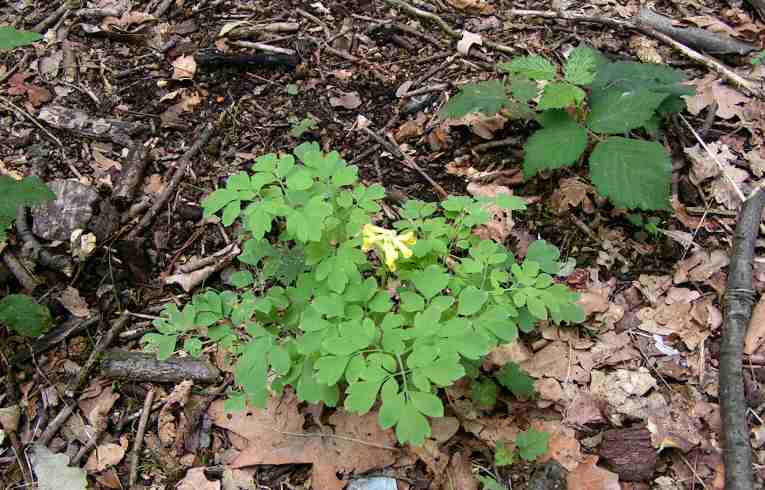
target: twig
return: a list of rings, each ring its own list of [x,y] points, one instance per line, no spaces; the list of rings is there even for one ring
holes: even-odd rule
[[[352,442],[371,447],[393,451],[400,451],[401,448],[368,442],[360,439],[336,434],[316,433],[301,433],[282,431],[277,429],[269,428],[271,430],[279,434],[297,437],[310,438],[330,438]]]
[[[240,47],[259,50],[263,52],[278,54],[283,54],[289,56],[297,56],[297,53],[294,49],[284,48],[260,42],[254,42],[242,40],[238,40],[236,41],[231,41],[230,44]]]
[[[425,172],[417,164],[412,158],[402,152],[397,145],[387,140],[368,128],[362,129],[371,137],[377,141],[384,148],[397,158],[403,161],[405,165],[419,173],[432,187],[440,199],[445,199],[448,197],[448,193]]]
[[[68,0],[63,0],[57,9],[44,19],[32,28],[32,32],[42,33],[46,29],[55,23],[62,16],[69,10]]]
[[[128,322],[129,315],[124,314],[116,320],[112,326],[97,343],[86,362],[80,370],[77,376],[68,386],[66,391],[68,396],[74,397],[76,392],[82,388],[90,374],[90,372],[100,358],[101,354],[113,341]],[[75,400],[64,401],[64,407],[51,422],[40,437],[39,442],[43,445],[48,445],[60,428],[66,422],[73,412],[77,404]]]
[[[707,153],[715,162],[742,202],[746,201],[746,198],[741,190],[733,178],[728,173],[725,168],[714,153],[709,148],[683,115],[679,114],[680,119],[685,123],[701,146],[702,146]]]
[[[41,283],[34,277],[11,251],[9,248],[3,249],[2,256],[3,262],[23,287],[26,290],[31,292]]]
[[[129,488],[133,488],[135,484],[137,477],[139,455],[141,450],[149,416],[152,410],[152,404],[155,394],[154,388],[149,390],[146,396],[135,440],[133,449],[130,460]]]
[[[765,193],[762,188],[759,188],[745,201],[738,220],[728,274],[728,282],[725,297],[725,315],[720,346],[719,373],[719,393],[724,445],[723,458],[725,469],[725,490],[752,490],[754,486],[751,448],[749,443],[750,433],[747,417],[747,402],[745,397],[742,360],[742,354],[746,332],[751,316],[754,299],[752,263],[755,245],[763,210],[765,206]]]
[[[60,148],[64,149],[64,146],[60,140],[48,130],[33,116],[28,113],[6,98],[0,95],[0,101],[5,105],[7,109],[12,109],[27,118],[56,143]]]
[[[166,188],[158,197],[154,202],[149,210],[128,236],[129,240],[137,237],[139,233],[151,223],[160,210],[176,190],[191,164],[190,162],[208,143],[214,132],[214,127],[209,123],[198,138],[197,137],[193,145],[183,156],[179,161],[172,177]]]

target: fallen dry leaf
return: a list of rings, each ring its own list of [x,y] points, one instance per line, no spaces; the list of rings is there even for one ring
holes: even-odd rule
[[[464,29],[461,40],[457,44],[457,48],[458,52],[464,55],[468,55],[470,49],[474,44],[482,47],[483,43],[482,36],[468,31]]]
[[[97,379],[92,382],[86,391],[92,391],[97,394],[89,398],[83,398],[88,395],[83,394],[81,399],[78,404],[91,426],[100,430],[105,430],[112,409],[120,394],[114,392],[112,383],[108,380],[102,379]]]
[[[79,291],[69,285],[59,296],[59,302],[71,313],[75,316],[82,318],[86,318],[90,317],[90,311],[86,302],[80,295]]]
[[[184,479],[179,482],[176,488],[179,490],[221,490],[221,485],[219,481],[212,481],[208,480],[204,473],[205,469],[203,466],[189,469]]]
[[[186,80],[194,78],[197,68],[197,64],[193,55],[186,55],[178,58],[173,61],[173,73],[172,78],[176,80]]]
[[[511,211],[503,209],[495,205],[491,205],[486,208],[492,217],[488,223],[476,227],[472,232],[484,239],[490,239],[500,243],[504,242],[509,236],[514,225]],[[477,182],[471,182],[467,187],[468,192],[475,197],[496,197],[501,194],[513,195],[512,190],[504,186],[493,184],[481,184]]]
[[[111,466],[116,465],[122,461],[126,452],[128,445],[127,438],[124,438],[123,444],[107,443],[98,445],[95,450],[90,455],[84,468],[89,471],[95,471],[100,472]]]
[[[569,211],[569,208],[581,206],[583,211],[591,215],[595,209],[592,201],[587,195],[595,195],[595,188],[577,177],[565,178],[560,180],[558,187],[554,192],[552,198],[552,205],[557,214],[562,214]]]
[[[361,99],[357,92],[350,92],[348,93],[341,93],[341,95],[336,97],[330,97],[329,102],[332,107],[339,107],[350,110],[358,108],[362,103]]]
[[[621,490],[618,475],[597,466],[598,456],[594,455],[586,455],[582,463],[569,473],[567,478],[568,490]]]
[[[584,457],[581,451],[581,447],[576,437],[576,432],[558,421],[532,421],[532,427],[539,431],[545,432],[550,435],[549,443],[547,452],[536,460],[540,463],[542,463],[552,459],[556,461],[569,471],[575,470],[583,460]]]

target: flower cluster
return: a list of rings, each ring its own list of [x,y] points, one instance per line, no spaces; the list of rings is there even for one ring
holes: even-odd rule
[[[369,224],[366,224],[363,228],[363,238],[362,251],[367,252],[375,248],[382,253],[386,265],[390,271],[394,272],[396,269],[396,262],[400,255],[406,258],[412,257],[412,250],[408,247],[415,244],[417,240],[413,232],[409,231],[398,235],[395,230],[390,230]]]

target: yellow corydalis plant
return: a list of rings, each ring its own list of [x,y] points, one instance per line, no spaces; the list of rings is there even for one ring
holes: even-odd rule
[[[399,234],[394,230],[390,230],[370,224],[366,224],[363,228],[363,238],[362,251],[367,252],[375,248],[382,253],[386,265],[391,272],[396,271],[396,262],[400,256],[407,258],[411,257],[413,253],[409,247],[415,244],[417,240],[413,232],[407,232]]]

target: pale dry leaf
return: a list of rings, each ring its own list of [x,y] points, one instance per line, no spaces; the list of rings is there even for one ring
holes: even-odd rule
[[[189,469],[184,479],[179,482],[176,488],[179,490],[221,490],[221,485],[219,481],[212,481],[208,480],[204,473],[206,468],[204,467],[198,467]]]
[[[765,172],[765,148],[760,148],[759,150],[755,149],[751,151],[744,153],[744,158],[749,164],[751,170],[753,174],[757,177],[762,177]]]
[[[559,183],[558,187],[554,192],[552,198],[553,207],[558,215],[569,211],[569,208],[581,206],[583,211],[591,215],[595,209],[592,201],[587,195],[594,195],[595,191],[594,187],[588,184],[577,177],[563,178]]]
[[[108,422],[109,416],[115,403],[119,399],[120,394],[114,392],[112,383],[102,387],[99,393],[94,398],[82,399],[77,403],[83,412],[92,426],[100,430],[105,429]],[[105,380],[95,380],[91,383],[91,387],[100,386]]]
[[[362,103],[361,99],[357,92],[342,93],[341,91],[340,96],[330,97],[329,102],[332,107],[339,107],[350,110],[358,108]]]
[[[539,431],[544,432],[550,435],[549,443],[547,452],[536,460],[541,463],[552,459],[556,461],[569,471],[573,471],[583,460],[584,456],[581,451],[581,447],[576,437],[576,432],[572,429],[564,425],[559,421],[544,421],[539,420],[531,422],[532,427]]]
[[[90,455],[84,468],[89,471],[93,471],[100,472],[111,466],[119,464],[125,456],[127,446],[125,446],[113,443],[105,443],[103,444],[99,444],[96,448]]]
[[[431,426],[431,434],[430,438],[434,439],[437,443],[441,444],[449,440],[459,431],[460,423],[456,417],[444,417],[434,418],[430,420]]]
[[[470,451],[466,450],[455,453],[452,457],[447,469],[447,474],[448,486],[445,488],[450,488],[464,490],[478,490],[479,485],[477,480],[472,473],[472,463],[469,456]]]
[[[71,313],[75,316],[82,318],[88,318],[90,315],[90,311],[86,301],[81,297],[79,291],[69,285],[59,296],[59,302]]]
[[[474,44],[479,46],[483,46],[483,40],[481,35],[477,34],[464,30],[462,36],[460,40],[457,44],[457,49],[460,54],[467,55],[469,54],[470,49]]]
[[[714,142],[706,145],[709,150],[709,152],[699,144],[683,149],[692,162],[690,177],[692,183],[698,184],[710,178],[716,177],[720,175],[723,169],[730,169],[731,165],[737,158],[732,152],[728,146],[719,142]]]
[[[744,353],[751,355],[758,351],[765,342],[765,295],[763,295],[753,310],[753,311],[745,339]]]
[[[188,80],[194,78],[197,68],[197,64],[193,55],[186,55],[178,58],[173,61],[173,73],[172,78],[176,80]]]
[[[587,455],[579,465],[567,475],[567,486],[568,490],[620,490],[621,488],[617,474],[597,466],[598,456],[594,455]]]
[[[505,241],[509,236],[514,225],[511,211],[503,209],[495,205],[490,205],[485,207],[491,216],[489,223],[478,226],[474,229],[473,233],[484,239],[491,239],[501,243]],[[468,192],[473,196],[478,197],[496,197],[501,194],[513,195],[512,190],[504,186],[493,184],[483,184],[476,182],[471,182],[467,187]]]
[[[153,174],[148,177],[147,182],[144,186],[143,190],[145,194],[160,194],[165,190],[165,185],[162,176],[159,174]]]
[[[466,10],[477,11],[481,13],[486,14],[493,13],[496,9],[492,5],[488,4],[486,0],[446,0],[451,6],[459,10]]]
[[[711,183],[711,193],[717,203],[721,204],[725,209],[732,210],[736,210],[742,202],[735,187],[741,188],[741,184],[749,180],[750,176],[748,172],[742,169],[732,166],[726,169],[726,176],[720,175]]]

